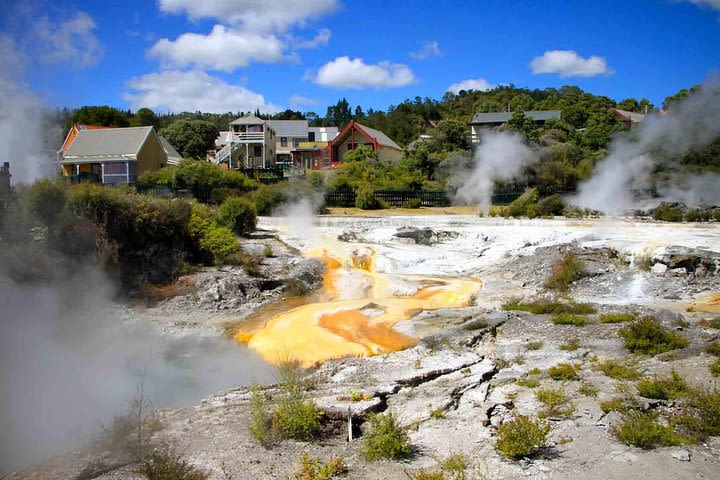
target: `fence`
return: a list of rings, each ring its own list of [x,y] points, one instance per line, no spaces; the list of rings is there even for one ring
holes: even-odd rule
[[[391,206],[396,207],[401,206],[406,202],[410,200],[417,199],[421,201],[422,206],[431,207],[439,207],[448,206],[450,202],[446,191],[401,190],[376,190],[374,193],[376,197],[386,202]],[[337,191],[331,192],[325,194],[325,205],[331,207],[355,207],[356,195],[353,191]]]

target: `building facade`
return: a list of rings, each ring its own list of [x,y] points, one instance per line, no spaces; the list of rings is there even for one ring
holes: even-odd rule
[[[480,143],[483,130],[494,128],[500,126],[508,121],[511,117],[513,113],[509,112],[488,112],[486,113],[476,113],[473,118],[469,123],[471,139],[471,143],[475,144]],[[561,120],[561,110],[549,110],[547,111],[527,111],[523,112],[525,116],[533,120],[537,125],[541,125],[551,119]]]

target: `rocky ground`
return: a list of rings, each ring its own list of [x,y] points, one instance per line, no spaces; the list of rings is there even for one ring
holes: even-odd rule
[[[395,327],[420,339],[414,348],[381,356],[330,361],[308,373],[309,394],[325,414],[323,434],[311,442],[285,440],[269,448],[261,446],[248,431],[250,393],[246,386],[212,395],[191,408],[157,412],[148,448],[170,447],[217,479],[261,479],[294,478],[298,459],[304,452],[325,460],[340,455],[348,466],[347,479],[408,479],[421,469],[432,470],[450,455],[461,454],[468,460],[464,478],[481,479],[626,479],[643,478],[720,479],[720,438],[715,437],[690,445],[643,450],[620,443],[611,433],[622,417],[617,411],[603,412],[600,403],[618,396],[636,395],[635,381],[615,380],[601,372],[598,366],[608,359],[628,361],[648,379],[675,370],[694,386],[718,385],[708,369],[714,358],[703,347],[720,336],[710,323],[720,317],[716,310],[700,311],[689,307],[691,300],[720,290],[720,240],[716,225],[710,225],[682,244],[647,247],[648,241],[623,234],[602,235],[579,229],[521,233],[511,237],[496,225],[476,231],[466,227],[467,220],[431,221],[415,230],[393,219],[361,228],[348,227],[354,219],[327,219],[323,231],[344,243],[370,243],[387,256],[395,271],[465,272],[483,279],[485,286],[472,307],[424,312]],[[321,265],[297,257],[297,251],[271,235],[258,235],[247,249],[261,252],[268,243],[275,255],[262,261],[262,276],[253,278],[240,269],[206,270],[184,280],[193,290],[133,315],[152,322],[168,332],[190,328],[217,328],[283,296],[290,278],[317,286]],[[557,260],[570,251],[584,263],[583,276],[562,297],[590,303],[598,310],[584,326],[552,324],[551,316],[504,310],[500,306],[512,297],[527,300],[554,296],[543,286]],[[547,415],[551,429],[549,445],[529,458],[517,461],[505,459],[494,448],[497,426],[519,414],[537,416],[544,408],[535,396],[538,389],[555,389],[565,394],[564,412]],[[128,453],[95,446],[45,464],[1,478],[98,479],[142,478]],[[631,356],[616,332],[624,325],[599,323],[599,313],[654,314],[663,325],[690,340],[686,348],[655,356]],[[360,453],[369,412],[394,412],[409,433],[413,454],[402,461],[367,462]],[[579,380],[552,380],[546,370],[560,363],[575,364]],[[638,398],[642,409],[669,413],[679,408],[679,402]],[[348,410],[353,421],[355,440],[347,442]],[[681,239],[675,229],[664,235],[671,241]],[[276,385],[264,389],[270,398],[278,394]],[[280,237],[294,245],[291,234],[282,231]]]

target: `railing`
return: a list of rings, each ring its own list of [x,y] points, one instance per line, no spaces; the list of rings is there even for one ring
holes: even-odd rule
[[[264,132],[241,132],[239,133],[232,133],[229,139],[230,142],[238,142],[247,143],[251,142],[256,143],[263,143],[265,138]]]
[[[374,193],[376,197],[388,203],[388,205],[395,207],[401,206],[409,200],[420,199],[422,206],[429,207],[439,207],[448,206],[450,202],[446,191],[403,190],[376,190]],[[325,198],[325,205],[332,207],[355,207],[356,195],[354,191],[336,191],[326,193]]]

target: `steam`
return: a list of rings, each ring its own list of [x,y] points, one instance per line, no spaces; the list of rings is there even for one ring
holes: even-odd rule
[[[520,134],[488,131],[482,135],[482,141],[477,149],[473,158],[473,167],[471,172],[463,172],[464,177],[457,192],[457,196],[466,202],[475,204],[483,211],[487,212],[491,204],[491,199],[496,181],[509,180],[515,177],[526,166],[536,160],[535,155],[523,142]]]
[[[18,49],[15,43],[9,36],[0,34],[0,63],[3,67],[0,71],[0,165],[5,162],[11,162],[12,180],[16,183],[27,183],[41,177],[49,176],[52,172],[53,153],[56,148],[51,144],[58,135],[58,127],[52,123],[50,114],[40,100],[28,90],[23,82],[24,62],[17,53]]]
[[[12,283],[0,274],[0,309],[3,313],[0,325],[0,432],[0,473],[65,452],[88,441],[98,432],[101,422],[107,424],[114,414],[126,414],[131,400],[135,396],[140,378],[144,371],[144,393],[155,408],[185,406],[221,389],[250,383],[254,378],[262,382],[271,380],[274,369],[245,347],[223,339],[214,333],[170,337],[162,335],[146,322],[134,321],[108,300],[112,288],[102,273],[93,268],[68,277],[63,285],[43,286],[22,286]]]
[[[632,190],[650,187],[651,174],[659,166],[670,172],[679,167],[676,158],[694,148],[700,148],[709,144],[720,136],[720,77],[705,83],[698,92],[688,97],[671,110],[667,115],[649,115],[631,136],[616,137],[610,147],[609,155],[598,164],[592,177],[580,186],[579,193],[572,202],[582,207],[590,208],[612,214],[619,214],[634,207],[637,201]],[[682,201],[693,207],[701,203],[717,204],[720,200],[720,190],[717,186],[719,177],[715,174],[688,176],[672,174],[658,188],[666,201]]]

